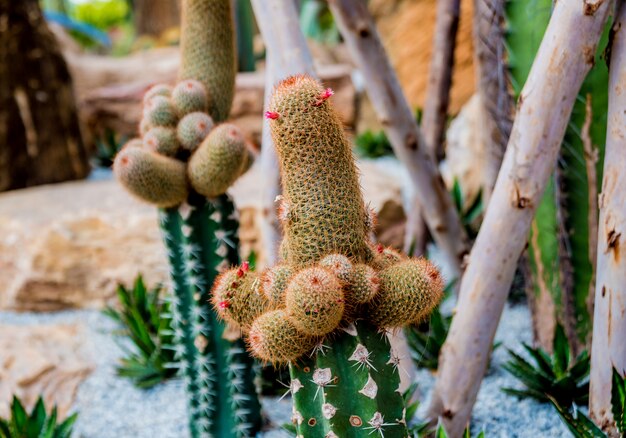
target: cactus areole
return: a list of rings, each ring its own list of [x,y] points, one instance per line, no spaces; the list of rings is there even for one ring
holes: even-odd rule
[[[132,140],[118,153],[114,165],[115,176],[131,194],[160,208],[160,223],[170,262],[173,295],[171,307],[175,342],[173,346],[181,373],[185,379],[188,401],[190,435],[194,438],[201,437],[254,437],[261,428],[260,406],[253,382],[253,359],[248,355],[241,339],[233,341],[225,338],[226,327],[216,316],[211,304],[210,290],[217,275],[227,267],[239,263],[236,210],[225,192],[232,183],[250,167],[253,158],[241,131],[233,125],[223,122],[230,110],[235,76],[233,27],[230,0],[183,0],[181,81],[175,86],[155,85],[144,95],[144,112],[140,127],[141,138]],[[225,298],[218,308],[225,309],[231,305]],[[237,311],[245,307],[232,305]]]
[[[294,400],[293,421],[299,437],[407,437],[404,401],[400,393],[399,358],[391,348],[386,334],[388,330],[422,321],[439,302],[443,293],[443,281],[437,269],[425,259],[410,259],[389,248],[375,245],[368,239],[374,220],[362,197],[352,151],[330,99],[333,93],[309,76],[300,75],[287,78],[275,87],[266,117],[270,119],[271,132],[280,162],[283,186],[278,215],[283,224],[282,262],[260,274],[236,267],[220,275],[213,289],[213,307],[222,318],[242,329],[253,354],[265,362],[290,364],[290,390]]]

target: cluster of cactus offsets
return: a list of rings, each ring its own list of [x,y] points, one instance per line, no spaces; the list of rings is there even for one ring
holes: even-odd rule
[[[290,387],[294,402],[293,419],[299,437],[365,437],[374,434],[387,437],[407,437],[403,397],[399,391],[399,356],[391,349],[387,334],[389,330],[422,321],[439,302],[443,295],[444,283],[437,269],[425,259],[408,258],[392,249],[371,243],[368,238],[375,220],[363,201],[353,156],[339,119],[329,100],[333,92],[308,76],[301,75],[288,78],[276,85],[267,114],[281,166],[283,189],[279,213],[285,233],[281,249],[283,261],[259,274],[248,269],[246,264],[223,273],[215,283],[212,297],[214,308],[223,319],[238,326],[246,336],[250,350],[258,359],[275,364],[289,363],[292,381]]]
[[[117,178],[131,194],[160,208],[160,223],[168,253],[173,289],[171,309],[176,365],[185,379],[188,398],[191,437],[254,437],[262,425],[260,406],[254,384],[253,360],[247,353],[243,339],[233,339],[232,333],[217,317],[211,306],[210,290],[219,272],[240,262],[238,255],[238,223],[233,203],[225,193],[229,186],[250,167],[253,158],[242,133],[233,125],[223,122],[230,110],[235,73],[233,29],[230,0],[182,0],[182,64],[179,83],[174,86],[156,85],[145,94],[143,115],[139,129],[141,138],[132,140],[117,155],[113,167]]]

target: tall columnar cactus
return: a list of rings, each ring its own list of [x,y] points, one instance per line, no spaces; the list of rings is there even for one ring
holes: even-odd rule
[[[253,381],[253,360],[247,353],[242,339],[234,340],[227,333],[227,327],[218,320],[210,304],[210,290],[218,273],[229,266],[238,264],[238,222],[233,204],[224,192],[251,165],[252,157],[242,133],[235,126],[225,123],[213,126],[227,117],[231,105],[234,76],[233,34],[229,0],[189,0],[183,2],[182,69],[180,82],[173,88],[166,85],[153,86],[145,95],[143,118],[140,125],[141,139],[131,140],[115,158],[114,171],[121,184],[133,195],[159,207],[160,223],[169,258],[173,286],[172,311],[176,356],[179,368],[186,379],[191,437],[253,437],[261,426],[260,407]]]
[[[609,23],[595,53],[585,54],[594,59],[592,68],[584,81],[575,104],[563,142],[557,168],[547,187],[532,224],[528,252],[532,278],[532,291],[534,298],[533,318],[536,340],[547,350],[551,349],[555,325],[559,322],[564,326],[573,352],[580,352],[590,340],[593,296],[595,255],[598,213],[597,199],[602,170],[602,160],[606,135],[606,120],[608,69],[601,57],[608,39]],[[506,9],[507,25],[507,44],[510,74],[516,95],[521,91],[550,18],[552,0],[540,0],[533,3],[517,0],[508,0]]]
[[[332,93],[309,76],[288,77],[275,88],[266,117],[270,119],[272,135],[280,159],[284,193],[278,213],[285,231],[282,247],[282,262],[260,274],[248,270],[245,264],[222,274],[215,283],[212,300],[215,308],[225,320],[240,327],[247,336],[249,346],[254,355],[267,363],[290,363],[291,391],[294,401],[293,420],[300,437],[367,437],[375,433],[387,437],[407,437],[403,398],[399,391],[399,358],[391,348],[386,334],[388,330],[423,320],[440,300],[443,292],[443,281],[437,269],[425,259],[409,259],[391,249],[369,243],[368,237],[375,219],[364,203],[350,146],[344,135],[341,124],[329,101]]]

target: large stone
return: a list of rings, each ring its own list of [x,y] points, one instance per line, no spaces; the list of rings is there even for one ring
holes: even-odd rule
[[[158,227],[156,209],[131,197],[114,180],[74,182],[34,188],[0,194],[0,308],[24,311],[46,311],[82,307],[98,308],[114,297],[117,283],[131,284],[138,273],[143,274],[147,284],[168,283],[168,266]],[[258,255],[259,265],[263,264],[264,250],[259,228],[261,189],[259,182],[263,179],[259,166],[255,166],[236,183],[232,190],[240,215],[241,254],[246,258],[252,250]],[[389,200],[400,202],[401,182],[387,173],[383,173],[375,162],[365,161],[360,164],[362,185],[366,200],[374,210],[380,211]]]
[[[82,346],[85,335],[84,327],[75,325],[52,325],[28,326],[0,324],[0,397],[0,417],[7,418],[13,395],[17,395],[30,411],[40,394],[44,398],[47,408],[57,404],[60,417],[65,417],[74,399],[78,386],[92,370],[93,366]]]
[[[133,199],[114,181],[85,181],[45,186],[0,194],[0,308],[20,310],[48,311],[74,307],[99,307],[113,295],[118,282],[130,284],[139,272],[143,272],[149,284],[165,281],[167,277],[166,260],[157,225],[156,210]]]

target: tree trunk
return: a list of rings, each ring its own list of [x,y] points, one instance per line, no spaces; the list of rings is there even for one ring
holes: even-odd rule
[[[437,162],[444,158],[444,143],[448,109],[454,62],[454,56],[455,44],[459,21],[460,9],[460,0],[437,0],[437,17],[433,42],[433,48],[422,121],[422,126],[425,141],[433,157]]]
[[[578,91],[593,62],[597,44],[610,9],[611,1],[569,1],[557,2],[547,30],[518,103],[518,109],[509,142],[488,210],[469,259],[469,263],[462,280],[458,309],[442,351],[438,375],[429,412],[433,418],[441,417],[445,428],[452,438],[460,437],[470,418],[471,411],[487,366],[497,325],[508,294],[519,257],[526,243],[533,215],[553,169]]]
[[[70,75],[55,38],[46,25],[37,0],[0,0],[0,191],[82,178],[89,173],[88,158],[81,138]]]
[[[408,169],[423,209],[423,215],[435,242],[446,256],[454,277],[460,276],[462,261],[468,251],[468,242],[464,229],[436,165],[429,152],[413,114],[402,92],[399,82],[382,45],[373,20],[368,11],[366,3],[360,0],[330,0],[329,4],[338,26],[354,60],[365,79],[367,91],[390,140],[395,154]]]
[[[298,16],[295,3],[291,0],[252,0],[252,4],[258,25],[266,46],[266,78],[265,103],[263,107],[267,108],[274,84],[285,77],[300,73],[306,73],[316,78],[312,57],[299,26]],[[268,119],[265,119],[263,124],[261,163],[264,174],[261,228],[265,247],[267,251],[267,266],[271,266],[277,262],[281,233],[277,213],[276,197],[281,193],[280,183],[279,164],[270,133]]]
[[[486,154],[485,172],[482,192],[484,205],[488,204],[495,183],[510,134],[514,109],[514,102],[505,57],[506,53],[504,35],[504,0],[474,0],[474,54],[477,83],[477,90],[481,98],[483,126],[481,130]]]
[[[626,373],[626,343],[623,338],[626,333],[626,257],[621,252],[626,246],[626,175],[624,171],[626,163],[626,93],[623,88],[626,83],[626,3],[622,3],[613,27],[613,42],[609,70],[609,101],[603,183],[600,198],[600,214],[597,253],[597,263],[591,363],[590,398],[590,415],[606,432],[611,431],[613,436],[617,436],[611,406],[612,369],[616,368],[623,377]]]
[[[159,36],[166,30],[180,25],[180,0],[133,0],[134,18],[136,30],[139,35],[148,35]]]

